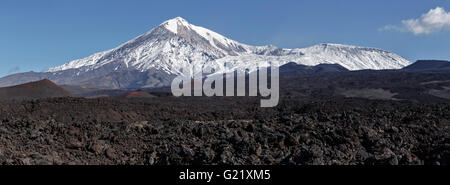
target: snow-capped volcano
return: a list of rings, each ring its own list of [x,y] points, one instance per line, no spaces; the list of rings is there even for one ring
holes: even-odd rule
[[[220,70],[215,72],[227,72],[235,70],[256,70],[256,66],[282,65],[291,62],[312,66],[325,63],[334,64],[339,64],[351,70],[372,69],[397,69],[411,64],[407,60],[393,53],[377,49],[335,44],[322,44],[302,49],[285,49],[272,46],[251,46],[237,42],[208,29],[191,24],[180,16],[164,22],[148,32],[109,51],[97,53],[85,58],[69,62],[61,66],[49,69],[43,73],[32,75],[40,77],[44,76],[60,84],[89,85],[117,88],[144,87],[151,87],[168,85],[173,77],[188,69],[191,75],[205,66],[221,66]],[[226,62],[227,68],[223,67]]]
[[[104,66],[114,64],[116,70],[132,68],[142,71],[153,69],[162,70],[170,74],[179,74],[181,68],[185,68],[191,65],[200,66],[211,61],[229,56],[236,56],[246,54],[250,54],[252,47],[236,42],[205,28],[200,27],[190,24],[182,18],[178,17],[161,24],[147,33],[123,44],[116,48],[105,52],[98,53],[83,59],[73,61],[58,67],[47,70],[47,72],[55,72],[73,69],[79,69],[82,71],[94,70]]]

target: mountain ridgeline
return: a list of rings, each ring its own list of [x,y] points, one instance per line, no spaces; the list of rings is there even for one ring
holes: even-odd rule
[[[321,64],[314,66],[308,66],[292,62],[282,65],[279,69],[281,94],[289,96],[293,95],[301,97],[315,98],[332,97],[355,97],[375,99],[409,100],[430,102],[431,101],[441,102],[450,100],[450,75],[449,70],[450,62],[446,61],[426,61],[422,60],[414,63],[402,69],[394,70],[365,70],[351,71],[338,64]],[[66,85],[59,86],[47,79],[10,87],[0,88],[0,100],[17,100],[38,99],[60,97],[69,97],[73,96],[89,98],[114,97],[130,99],[141,98],[147,98],[165,96],[170,96],[170,87],[168,86],[153,88],[144,88],[143,90],[131,89],[117,89],[90,87],[88,86]]]
[[[163,23],[146,33],[111,50],[94,54],[85,58],[69,62],[61,66],[49,69],[43,72],[30,72],[11,75],[0,79],[0,87],[11,86],[44,79],[49,79],[60,85],[76,85],[111,89],[150,88],[168,86],[175,77],[185,71],[192,75],[203,67],[213,66],[218,67],[217,73],[224,73],[239,70],[246,70],[253,71],[257,70],[257,66],[279,66],[289,63],[294,63],[309,66],[315,66],[321,64],[337,64],[349,70],[372,69],[376,70],[389,69],[400,69],[411,63],[397,54],[379,49],[335,44],[322,44],[300,49],[291,49],[279,48],[271,45],[267,46],[251,46],[234,41],[208,29],[191,24],[182,18],[178,17]]]
[[[405,71],[416,72],[450,72],[450,63],[449,61],[435,60],[419,60],[413,64],[402,69]]]

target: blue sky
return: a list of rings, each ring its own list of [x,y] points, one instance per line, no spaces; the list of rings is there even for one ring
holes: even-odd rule
[[[19,72],[38,71],[57,66],[72,60],[88,56],[93,53],[114,48],[120,44],[146,32],[168,19],[180,16],[187,19],[190,23],[208,28],[239,42],[254,45],[263,45],[272,44],[280,47],[293,48],[305,47],[320,43],[337,43],[382,48],[396,53],[412,61],[419,59],[439,59],[450,60],[450,31],[447,19],[441,24],[428,24],[427,19],[420,20],[422,15],[438,7],[450,12],[450,0],[311,0],[307,1],[295,0],[194,0],[164,1],[134,0],[0,0],[0,76]],[[405,20],[414,20],[407,24]],[[431,27],[423,31],[423,27]]]

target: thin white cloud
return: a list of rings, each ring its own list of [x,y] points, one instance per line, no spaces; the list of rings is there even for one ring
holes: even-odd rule
[[[446,31],[450,31],[450,12],[447,12],[444,8],[440,7],[436,7],[435,9],[430,9],[427,13],[423,14],[420,18],[414,19],[403,20],[401,26],[389,25],[383,27],[378,30],[383,31],[391,30],[405,32],[411,32],[416,35],[425,34],[430,34],[435,32]]]
[[[388,31],[392,30],[402,32],[406,32],[407,30],[405,28],[393,25],[387,25],[383,27],[378,29],[378,31]]]

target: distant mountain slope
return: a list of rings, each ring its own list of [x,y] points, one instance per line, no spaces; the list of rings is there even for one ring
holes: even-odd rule
[[[149,93],[143,90],[139,90],[132,92],[125,97],[126,98],[153,98],[157,96],[152,95]]]
[[[0,100],[11,100],[16,99],[14,100],[36,99],[46,98],[61,97],[71,97],[75,95],[62,88],[49,80],[45,79],[40,81],[28,83],[16,86],[0,88]]]
[[[314,66],[309,66],[293,63],[289,63],[280,67],[280,75],[289,75],[310,74],[322,73],[331,72],[345,72],[350,71],[338,64],[321,64]]]
[[[266,67],[270,65],[279,66],[290,62],[310,66],[321,64],[338,64],[350,70],[373,69],[399,69],[411,63],[397,54],[379,49],[335,44],[321,44],[302,49],[286,49],[273,46],[251,46],[234,41],[208,29],[191,24],[182,18],[178,17],[163,23],[146,33],[111,50],[94,54],[88,57],[70,62],[58,67],[52,68],[42,73],[23,73],[13,75],[0,79],[0,86],[8,86],[47,78],[59,84],[70,85],[85,85],[97,87],[105,87],[117,89],[130,88],[146,88],[167,86],[175,76],[180,74],[184,71],[190,75],[200,72],[201,67],[217,67],[216,73],[229,72],[237,70],[247,70],[251,72],[257,70],[257,66]]]
[[[450,63],[449,61],[437,60],[420,60],[404,68],[402,70],[409,71],[421,72],[419,71],[427,72],[425,71],[432,72],[440,72],[438,71],[445,72],[450,72]]]

